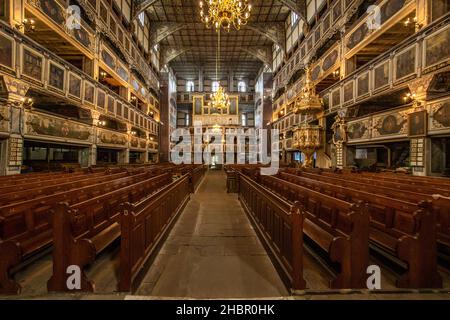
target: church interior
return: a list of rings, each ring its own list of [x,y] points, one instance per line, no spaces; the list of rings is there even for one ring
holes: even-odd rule
[[[0,300],[33,299],[339,299],[450,299],[450,0],[0,0]]]

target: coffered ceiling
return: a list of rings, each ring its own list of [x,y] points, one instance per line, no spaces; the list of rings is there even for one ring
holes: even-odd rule
[[[153,45],[157,43],[162,56],[162,65],[166,64],[173,68],[179,78],[192,79],[197,78],[199,69],[203,68],[205,79],[216,79],[216,60],[218,35],[214,30],[206,28],[200,21],[198,0],[146,0],[135,6],[145,8],[149,16],[152,32],[151,37]],[[272,55],[272,45],[276,43],[284,47],[284,24],[291,9],[286,5],[286,1],[270,0],[249,0],[253,7],[249,23],[239,31],[233,30],[228,33],[224,31],[221,32],[221,65],[219,78],[224,79],[228,77],[229,72],[233,72],[235,78],[254,79],[261,67],[265,64],[271,67]],[[287,1],[291,5],[296,1]]]

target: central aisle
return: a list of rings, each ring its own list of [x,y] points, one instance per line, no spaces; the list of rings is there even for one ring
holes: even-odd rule
[[[209,171],[196,193],[191,196],[191,200],[188,204],[174,227],[144,279],[136,294],[140,295],[166,297],[206,298],[240,298],[277,297],[289,295],[245,214],[235,194],[226,194],[226,174],[222,171]]]

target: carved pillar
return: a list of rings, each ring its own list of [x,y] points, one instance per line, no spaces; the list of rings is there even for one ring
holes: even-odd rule
[[[14,78],[4,76],[2,80],[4,85],[2,85],[3,92],[1,92],[2,96],[7,97],[2,103],[2,107],[4,114],[8,115],[9,126],[5,127],[9,133],[9,135],[4,145],[5,156],[1,158],[3,173],[7,175],[18,174],[21,172],[23,149],[23,128],[25,124],[24,117],[24,107],[29,105],[31,101],[25,96],[29,88],[30,87]]]
[[[408,112],[408,134],[410,137],[410,158],[413,175],[426,176],[431,170],[431,141],[428,136],[427,127],[428,117],[426,105],[427,92],[433,78],[433,74],[432,75],[424,76],[408,84],[411,94],[413,104]],[[422,124],[424,129],[422,133],[418,135],[416,128]],[[422,115],[424,111],[426,115]],[[425,117],[422,122],[423,116]]]
[[[23,21],[25,17],[24,13],[25,1],[27,0],[11,0],[10,2],[6,1],[8,7],[9,4],[9,10],[6,11],[10,13],[9,14],[8,21],[12,27],[22,24]],[[23,27],[17,29],[21,32],[25,31]]]

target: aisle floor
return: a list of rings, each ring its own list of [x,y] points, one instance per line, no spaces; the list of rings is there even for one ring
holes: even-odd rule
[[[226,177],[223,171],[209,171],[195,194],[191,195],[191,200],[182,213],[136,293],[138,295],[170,297],[209,298],[242,298],[275,297],[286,296],[288,293],[257,236],[240,204],[236,194],[227,194],[226,189]]]

